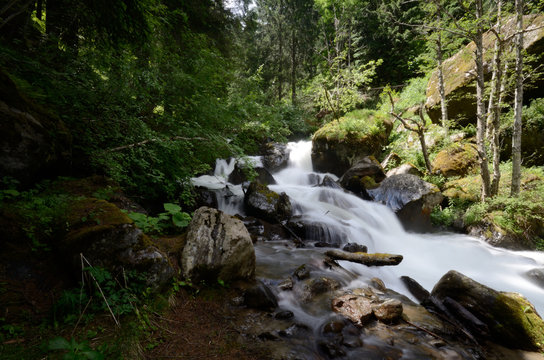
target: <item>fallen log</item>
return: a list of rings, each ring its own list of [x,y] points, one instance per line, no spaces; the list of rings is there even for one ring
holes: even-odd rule
[[[398,255],[379,253],[370,254],[368,253],[358,252],[352,253],[336,249],[325,252],[325,255],[334,260],[343,260],[357,263],[362,264],[368,266],[383,266],[398,265],[403,259],[403,255]]]

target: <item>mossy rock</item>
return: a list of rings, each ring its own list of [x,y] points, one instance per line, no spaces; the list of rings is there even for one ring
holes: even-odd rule
[[[440,151],[436,156],[432,163],[432,174],[442,175],[447,178],[457,176],[464,176],[472,172],[477,169],[478,161],[478,153],[475,145],[470,143],[461,144],[455,143],[450,146]]]
[[[132,220],[115,205],[104,200],[92,198],[81,198],[71,204],[69,214],[66,222],[69,230],[65,237],[58,244],[59,249],[70,259],[75,270],[81,271],[81,254],[87,259],[92,266],[104,268],[113,273],[119,273],[124,270],[129,270],[133,269],[146,274],[146,284],[154,289],[159,289],[169,282],[174,273],[173,269],[166,255],[156,248],[150,238],[134,225]]]
[[[467,46],[451,57],[443,62],[445,92],[448,102],[448,114],[451,119],[455,119],[458,126],[465,126],[470,123],[475,123],[476,112],[475,99],[475,87],[476,71],[473,56],[475,49],[475,45],[472,41]],[[524,16],[524,28],[539,28],[535,30],[524,33],[524,47],[529,54],[541,55],[544,44],[544,28],[540,28],[544,23],[544,14],[533,14]],[[439,122],[441,114],[440,107],[440,98],[438,82],[438,72],[436,69],[430,78],[427,89],[427,100],[425,105],[429,116],[433,122]],[[496,37],[492,32],[488,31],[484,35],[483,41],[484,45],[484,62],[491,63],[492,55]],[[516,29],[515,17],[511,16],[503,25],[502,32],[504,38],[509,38],[511,43]],[[524,93],[524,98],[542,97],[542,90],[537,86],[533,94]],[[490,75],[491,70],[489,66],[484,68],[486,75]],[[513,48],[509,44],[505,44],[505,49]]]
[[[479,283],[458,272],[452,270],[442,277],[433,289],[432,296],[441,301],[451,298],[471,313],[480,321],[486,325],[492,340],[498,343],[509,347],[533,351],[544,351],[544,321],[537,313],[533,305],[521,295],[517,294],[497,291]]]
[[[289,197],[284,193],[279,194],[269,189],[266,185],[256,182],[252,182],[247,189],[244,199],[244,203],[247,214],[267,221],[272,223],[276,223],[290,218],[292,214],[292,206]]]
[[[326,124],[315,133],[312,139],[312,159],[314,170],[322,172],[327,172],[332,173],[340,177],[354,164],[365,157],[372,155],[376,157],[380,156],[384,145],[386,144],[392,128],[392,124],[388,116],[374,111],[365,110],[348,114],[344,117]]]

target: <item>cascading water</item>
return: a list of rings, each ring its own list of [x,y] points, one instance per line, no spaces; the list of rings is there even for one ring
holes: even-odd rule
[[[391,210],[384,205],[364,200],[338,189],[317,186],[326,175],[313,172],[310,155],[312,142],[304,141],[287,145],[291,149],[289,167],[273,175],[278,184],[269,186],[275,192],[284,192],[290,197],[295,214],[305,219],[305,223],[316,223],[323,229],[316,236],[328,237],[331,242],[356,243],[367,245],[369,252],[401,254],[404,258],[400,265],[391,267],[369,267],[340,260],[340,265],[346,270],[344,274],[331,272],[326,275],[335,278],[346,288],[361,288],[375,277],[382,279],[387,287],[410,297],[409,293],[399,278],[403,276],[412,277],[429,291],[448,270],[456,270],[496,290],[521,293],[533,303],[540,314],[544,314],[544,289],[532,282],[524,275],[534,268],[544,268],[544,252],[518,252],[495,248],[476,238],[454,233],[426,234],[407,233]],[[299,249],[286,247],[284,242],[259,242],[255,245],[257,258],[257,277],[279,281],[290,275],[298,265],[322,262],[324,249],[310,247]],[[195,179],[195,184],[217,189],[227,186],[233,194],[229,203],[219,204],[220,209],[232,214],[242,211],[243,192],[240,186],[227,185],[224,174],[235,165],[224,162],[218,163],[224,172],[213,177]],[[299,320],[313,327],[320,322],[319,317],[329,310],[326,306],[320,310],[309,310],[291,292],[281,292],[280,297],[280,306],[293,311]],[[336,180],[335,175],[327,174]]]

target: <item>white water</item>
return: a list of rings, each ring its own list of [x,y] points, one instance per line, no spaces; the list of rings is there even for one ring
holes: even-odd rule
[[[323,179],[324,174],[313,173],[310,158],[311,142],[289,143],[291,151],[289,167],[273,175],[278,184],[269,187],[276,192],[286,192],[294,203],[297,215],[302,215],[307,221],[325,223],[330,232],[341,233],[346,242],[356,242],[368,246],[369,252],[383,252],[403,255],[404,259],[400,265],[389,267],[368,267],[347,262],[339,262],[343,267],[360,276],[347,286],[354,288],[366,284],[370,278],[377,277],[383,280],[387,287],[409,296],[408,292],[400,280],[400,276],[411,276],[429,291],[444,274],[450,270],[456,270],[475,280],[499,291],[519,292],[529,299],[535,306],[538,312],[544,315],[544,289],[529,281],[523,274],[534,268],[544,268],[544,252],[516,252],[492,247],[479,239],[459,234],[446,233],[440,234],[417,234],[405,232],[395,214],[386,206],[364,200],[339,190],[315,186]],[[280,243],[275,251],[269,248],[259,249],[257,244],[257,262],[262,264],[292,262],[289,258],[295,258],[299,265],[312,259],[303,260],[305,256],[316,256],[323,251],[316,249],[302,249],[280,250],[285,247]],[[230,213],[240,211],[240,207],[231,206],[223,209]],[[195,181],[202,186],[209,180],[200,178]],[[208,185],[217,186],[217,181],[213,180]],[[272,262],[270,257],[276,257]]]

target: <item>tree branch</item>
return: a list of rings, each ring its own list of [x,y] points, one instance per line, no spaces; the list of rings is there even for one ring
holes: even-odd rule
[[[131,148],[138,147],[145,145],[149,143],[162,141],[167,140],[167,141],[186,140],[199,140],[203,141],[207,140],[206,138],[198,137],[190,137],[174,136],[167,139],[154,138],[145,140],[143,141],[130,144],[117,147],[113,148],[107,149],[104,151],[110,152],[114,152],[123,150]]]

